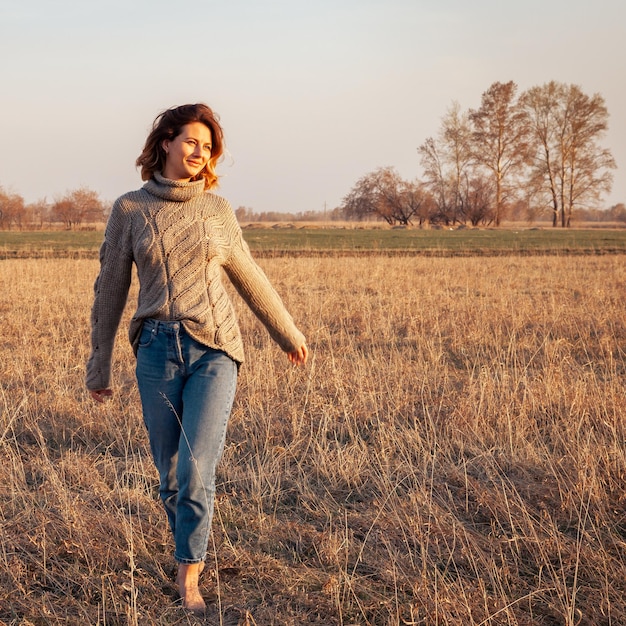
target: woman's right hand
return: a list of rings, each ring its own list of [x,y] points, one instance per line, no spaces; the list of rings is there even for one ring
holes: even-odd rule
[[[89,390],[91,397],[96,401],[100,403],[104,402],[106,398],[112,396],[112,389],[100,389],[98,390]]]
[[[298,350],[291,352],[287,353],[288,358],[291,363],[295,365],[305,365],[307,361],[308,357],[308,349],[306,344],[302,344]]]

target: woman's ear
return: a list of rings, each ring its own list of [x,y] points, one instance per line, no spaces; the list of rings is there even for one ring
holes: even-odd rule
[[[162,141],[162,147],[166,155],[167,153],[168,155],[170,141],[169,139],[166,139]]]

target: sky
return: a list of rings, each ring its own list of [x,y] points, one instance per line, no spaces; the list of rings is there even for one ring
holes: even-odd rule
[[[156,0],[0,0],[0,187],[24,197],[25,201],[52,200],[82,186],[96,191],[107,202],[142,184],[135,162],[155,117],[165,108],[189,102],[205,102],[221,116],[228,152],[218,171],[221,175],[219,192],[236,208],[242,205],[256,211],[293,212],[333,210],[362,176],[380,167],[393,166],[408,181],[422,174],[417,148],[429,137],[437,134],[442,118],[455,100],[463,110],[479,107],[481,95],[495,82],[515,81],[519,92],[552,81],[578,85],[587,95],[602,94],[609,112],[609,129],[602,142],[617,160],[612,193],[603,198],[606,207],[626,200],[626,3],[622,0],[352,0],[198,0],[194,3]]]

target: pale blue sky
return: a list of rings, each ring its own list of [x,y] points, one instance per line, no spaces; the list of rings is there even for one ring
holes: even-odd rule
[[[360,176],[381,166],[395,166],[406,179],[421,175],[417,147],[437,131],[442,117],[454,99],[465,109],[478,107],[481,95],[494,81],[515,81],[521,90],[553,80],[578,84],[587,94],[601,93],[611,114],[605,144],[618,162],[613,190],[605,205],[626,201],[626,3],[621,0],[527,0],[513,3],[502,0],[234,0],[179,3],[174,0],[0,0],[0,186],[31,201],[44,197],[50,200],[68,190],[87,185],[109,200],[142,184],[134,163],[154,117],[167,106],[204,100],[220,114],[230,155],[221,167],[221,191],[236,208],[243,205],[258,211],[303,211],[335,208]]]

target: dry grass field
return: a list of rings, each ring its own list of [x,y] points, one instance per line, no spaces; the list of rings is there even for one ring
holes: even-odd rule
[[[421,258],[281,258],[260,260],[308,337],[313,356],[306,369],[294,369],[237,298],[247,352],[218,482],[218,496],[208,563],[201,583],[213,610],[206,623],[224,625],[510,625],[617,626],[626,622],[626,444],[624,384],[626,380],[626,266],[623,255],[552,257]],[[142,423],[125,320],[117,346],[114,399],[101,408],[89,400],[83,386],[92,285],[98,266],[94,260],[0,260],[0,622],[11,626],[55,624],[154,625],[199,623],[176,606],[171,543]]]

